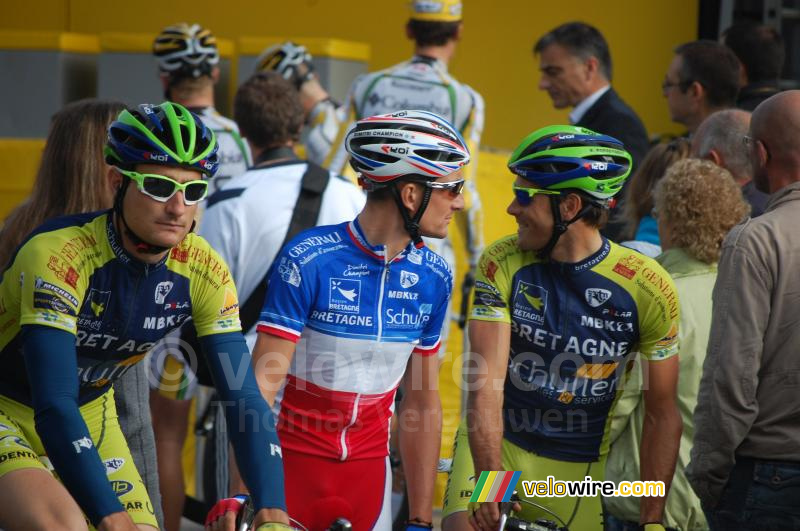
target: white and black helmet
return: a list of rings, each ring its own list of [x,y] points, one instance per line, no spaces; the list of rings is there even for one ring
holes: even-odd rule
[[[433,113],[419,110],[408,110],[365,118],[355,123],[349,130],[345,139],[345,147],[350,156],[350,164],[357,173],[366,189],[375,189],[396,180],[432,181],[457,171],[470,162],[470,153],[462,136],[448,121]]]
[[[153,44],[153,53],[158,61],[159,69],[163,72],[177,78],[185,77],[198,78],[202,76],[210,76],[213,68],[219,61],[219,55],[215,36],[207,29],[197,24],[181,23],[164,28],[156,38]]]

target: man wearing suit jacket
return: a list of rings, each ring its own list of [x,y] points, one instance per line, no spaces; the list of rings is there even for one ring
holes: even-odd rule
[[[634,166],[643,159],[650,145],[644,125],[633,109],[622,100],[610,85],[612,74],[612,64],[608,45],[602,34],[594,27],[581,22],[570,22],[557,27],[540,38],[535,45],[533,51],[539,57],[540,89],[547,91],[556,109],[572,107],[569,117],[570,123],[612,136],[622,141],[633,159]],[[615,221],[621,209],[619,204],[610,224],[603,232],[609,238],[617,240],[624,225]]]

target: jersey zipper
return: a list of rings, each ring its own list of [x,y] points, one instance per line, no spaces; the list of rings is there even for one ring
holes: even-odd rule
[[[377,317],[378,327],[377,341],[379,349],[382,336],[382,331],[383,327],[382,314],[383,302],[386,282],[389,276],[390,262],[384,258],[384,262],[379,291],[378,296],[378,313]],[[346,460],[349,452],[346,441],[346,434],[349,428],[356,422],[358,414],[358,410],[360,399],[360,393],[356,395],[353,405],[353,412],[349,424],[343,428],[340,438],[342,453],[340,459],[342,461]]]
[[[349,452],[348,447],[346,441],[346,434],[348,429],[356,423],[358,416],[358,411],[360,399],[360,394],[357,394],[353,403],[353,408],[351,418],[349,424],[343,428],[340,439],[342,450],[340,461],[344,461],[348,458]]]

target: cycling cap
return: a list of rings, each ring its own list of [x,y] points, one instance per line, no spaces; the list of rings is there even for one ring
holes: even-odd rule
[[[620,191],[631,170],[631,157],[619,140],[581,127],[562,125],[544,127],[528,135],[515,150],[509,159],[508,166],[513,173],[544,189],[555,190],[579,190],[598,200],[608,200]]]
[[[125,169],[130,169],[137,164],[159,164],[183,167],[200,171],[209,177],[213,176],[219,166],[218,147],[214,132],[205,126],[198,116],[179,104],[168,102],[159,105],[143,104],[134,109],[123,110],[114,122],[109,126],[107,143],[104,152],[107,163]]]
[[[369,117],[358,121],[349,130],[345,139],[345,146],[350,156],[350,164],[363,179],[379,186],[398,179],[432,181],[452,173],[469,163],[470,154],[462,137],[449,122],[433,113],[417,110],[410,110]]]
[[[197,78],[211,75],[213,66],[219,62],[219,55],[215,36],[210,31],[197,24],[180,23],[165,28],[156,38],[153,44],[153,53],[157,58],[160,70],[175,77],[188,77]]]
[[[276,44],[265,49],[257,59],[255,72],[268,71],[276,71],[299,89],[302,84],[313,77],[312,57],[304,46],[288,41],[282,44]]]
[[[462,2],[459,0],[412,0],[410,3],[411,13],[410,18],[414,20],[437,22],[456,22],[462,20]]]

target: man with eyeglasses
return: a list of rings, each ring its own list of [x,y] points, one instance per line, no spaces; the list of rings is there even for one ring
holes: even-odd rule
[[[672,121],[681,124],[687,128],[687,135],[691,136],[703,121],[715,111],[735,107],[739,86],[739,62],[736,56],[729,48],[717,42],[708,40],[699,40],[682,44],[675,48],[675,54],[669,66],[662,85],[662,91],[667,103]]]
[[[663,481],[668,491],[676,461],[682,423],[675,401],[678,372],[678,299],[671,279],[655,260],[610,242],[598,232],[607,219],[609,203],[621,189],[630,172],[631,157],[617,139],[573,126],[549,126],[528,135],[511,155],[508,167],[516,176],[513,199],[506,211],[516,219],[519,231],[490,245],[481,258],[468,327],[472,352],[466,422],[460,427],[445,499],[443,530],[468,529],[497,530],[500,514],[498,503],[468,504],[480,473],[503,470],[521,471],[519,480],[564,481],[602,480],[610,441],[610,420],[632,356],[642,353],[650,386],[644,391],[646,414],[641,447],[641,480]],[[545,510],[523,505],[521,515],[526,521],[549,520],[558,526],[584,530],[603,530],[601,499],[598,493],[586,496],[536,497]],[[666,496],[641,498],[640,523],[647,530],[660,530]]]
[[[86,529],[86,519],[98,530],[157,529],[152,506],[117,422],[112,383],[142,359],[151,347],[188,318],[193,318],[221,398],[263,418],[263,426],[241,425],[236,407],[228,408],[229,435],[257,508],[259,529],[283,529],[288,520],[285,510],[282,463],[271,411],[259,392],[240,327],[236,287],[224,262],[203,239],[191,233],[198,202],[204,198],[218,163],[216,135],[195,115],[179,104],[167,103],[124,110],[110,126],[105,161],[116,168],[118,189],[113,210],[56,218],[39,227],[18,250],[0,280],[0,353],[5,365],[0,377],[0,488],[0,527],[7,529]],[[233,383],[226,378],[225,367],[240,367],[240,379]]]
[[[695,435],[687,476],[700,500],[712,529],[794,529],[800,525],[800,510],[797,503],[797,484],[800,474],[800,403],[797,398],[796,376],[800,370],[796,346],[800,340],[797,298],[800,245],[797,228],[800,223],[800,143],[797,132],[800,128],[800,91],[792,90],[776,94],[758,105],[752,115],[748,134],[744,137],[753,167],[753,180],[758,190],[770,194],[765,212],[734,227],[723,242],[714,292],[711,329],[695,415]]]
[[[297,93],[289,82],[276,72],[264,72],[253,75],[238,88],[234,101],[234,116],[244,135],[254,156],[254,165],[245,172],[230,179],[207,202],[200,233],[228,264],[240,297],[240,315],[245,337],[251,350],[256,340],[255,324],[264,298],[262,287],[265,277],[297,217],[301,215],[306,227],[337,223],[353,219],[364,205],[364,194],[354,184],[318,166],[298,158],[294,150],[300,138],[304,113]],[[151,381],[154,388],[151,398],[167,531],[178,530],[185,498],[181,454],[186,437],[190,410],[199,385],[213,386],[207,363],[195,357],[196,341],[190,325],[181,330],[181,349],[157,349],[151,365],[158,378]],[[222,446],[213,453],[219,457],[212,470],[204,469],[204,475],[214,481],[204,481],[204,496],[209,508],[219,499],[243,490],[235,466],[229,466],[225,456],[224,423],[220,421],[213,435],[215,443]],[[299,204],[299,198],[311,194],[310,203]],[[207,486],[216,482],[215,490]]]
[[[338,517],[348,518],[355,529],[391,530],[391,494],[392,473],[389,457],[389,430],[395,407],[395,394],[400,386],[404,395],[398,406],[399,450],[408,487],[409,517],[404,529],[416,531],[432,529],[432,505],[441,438],[441,405],[438,393],[438,358],[440,335],[454,280],[446,261],[426,246],[421,237],[444,238],[452,217],[463,208],[464,169],[471,156],[459,132],[443,118],[425,111],[402,111],[356,121],[344,138],[352,164],[367,195],[366,206],[352,222],[322,226],[301,233],[286,244],[274,261],[266,297],[257,327],[258,337],[253,353],[257,378],[267,399],[272,402],[281,389],[278,432],[281,440],[286,473],[287,502],[290,515],[307,529],[324,530]]]

